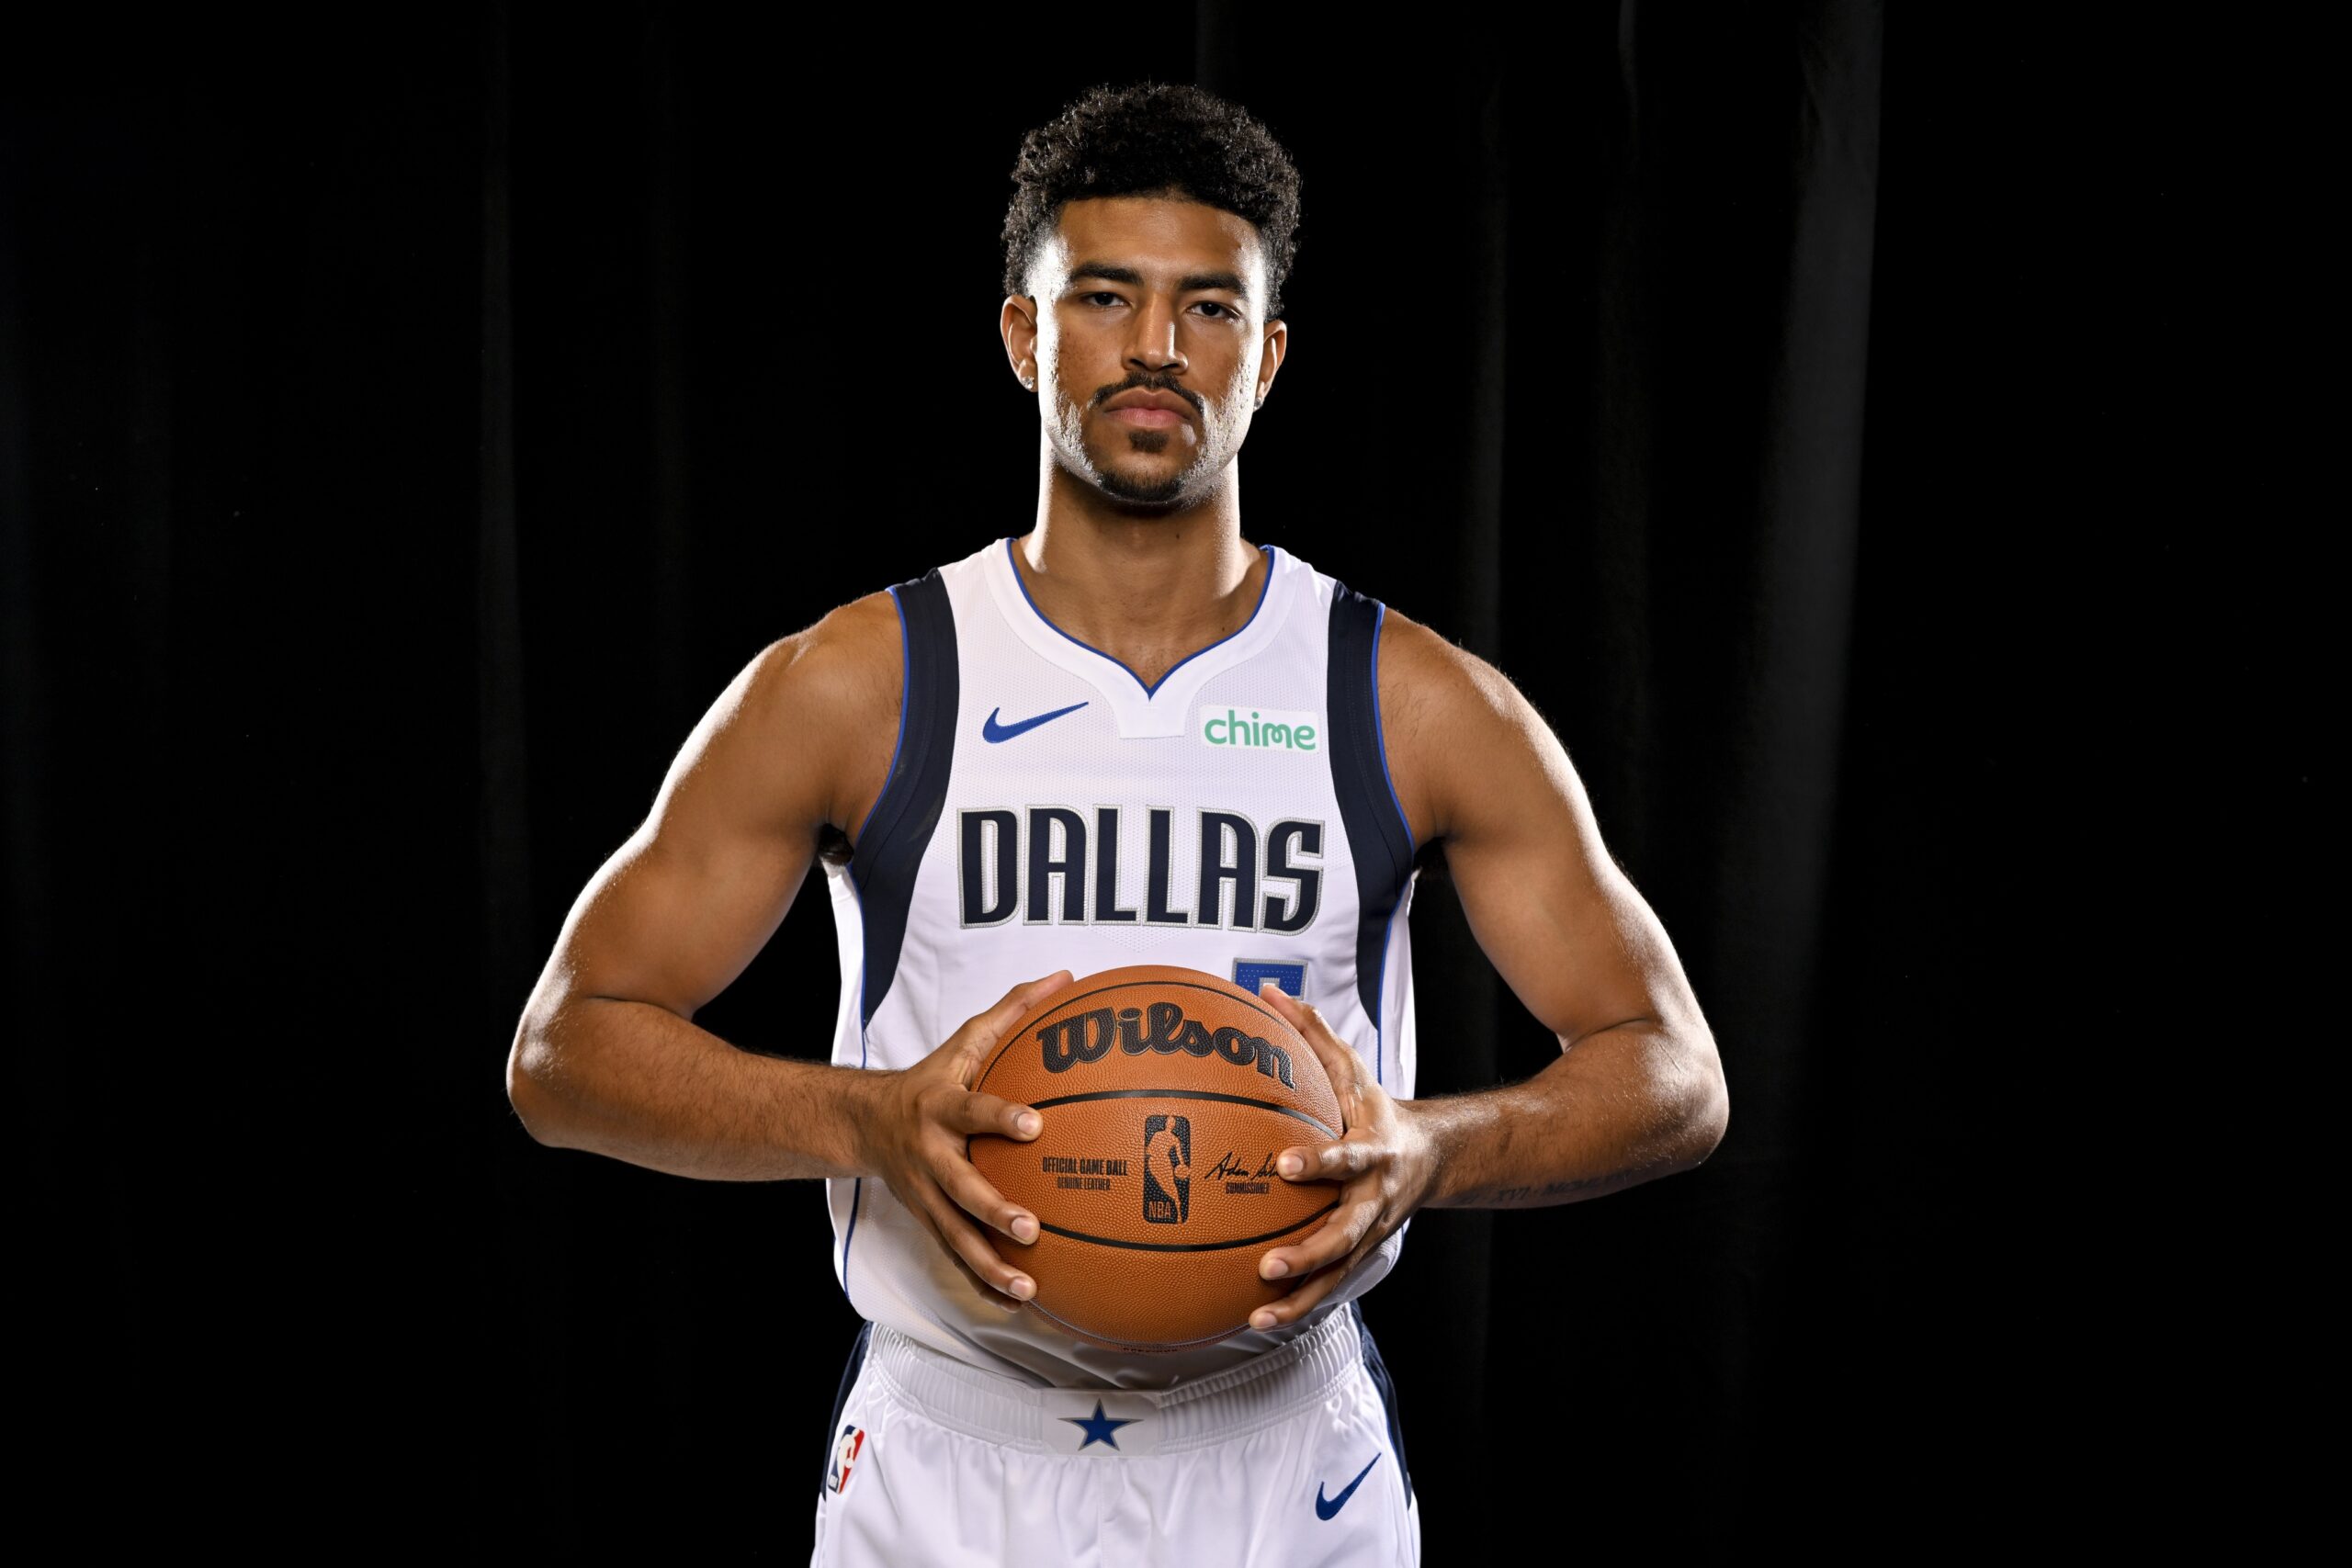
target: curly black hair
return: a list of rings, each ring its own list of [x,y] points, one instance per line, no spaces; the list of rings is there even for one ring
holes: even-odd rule
[[[1145,83],[1120,88],[1099,85],[1070,104],[1058,118],[1025,135],[1012,174],[1017,188],[1003,220],[1006,294],[1024,294],[1028,269],[1041,243],[1068,200],[1166,191],[1241,216],[1258,229],[1267,267],[1269,320],[1282,315],[1282,288],[1293,264],[1300,209],[1300,176],[1290,156],[1263,124],[1245,110],[1193,85]]]

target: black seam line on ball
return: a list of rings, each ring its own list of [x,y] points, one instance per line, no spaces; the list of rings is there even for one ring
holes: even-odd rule
[[[1206,991],[1227,1001],[1247,1006],[1286,1029],[1291,1028],[1286,1021],[1260,1003],[1228,990],[1192,982],[1156,980],[1129,980],[1094,989],[1056,1003],[1051,1010],[1057,1013],[1073,1003],[1096,996],[1138,987],[1191,988]],[[1021,1031],[1007,1040],[991,1057],[972,1086],[976,1090],[983,1086],[989,1074],[1007,1052],[1025,1039],[1032,1038],[1028,1031]]]
[[[1304,1111],[1270,1100],[1213,1091],[1164,1089],[1134,1089],[1087,1092],[1029,1102],[1032,1109],[1040,1111],[1070,1103],[1115,1100],[1159,1099],[1216,1101],[1268,1110],[1299,1120],[1328,1138],[1337,1139],[1341,1135]]]
[[[1271,1241],[1291,1234],[1339,1207],[1335,1198],[1332,1202],[1289,1225],[1261,1235],[1218,1243],[1158,1243],[1125,1240],[1095,1235],[1041,1222],[1042,1230],[1080,1242],[1133,1250],[1161,1252],[1203,1252],[1230,1249]]]

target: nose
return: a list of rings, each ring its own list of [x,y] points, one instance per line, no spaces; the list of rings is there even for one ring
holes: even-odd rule
[[[1158,293],[1147,294],[1141,308],[1135,314],[1125,357],[1129,367],[1158,375],[1181,374],[1189,364],[1177,341],[1177,312],[1174,301]]]

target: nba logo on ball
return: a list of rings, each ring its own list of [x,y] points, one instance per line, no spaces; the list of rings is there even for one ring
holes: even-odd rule
[[[1186,1115],[1155,1114],[1146,1117],[1144,1128],[1144,1219],[1154,1224],[1181,1224],[1189,1218],[1190,1170],[1190,1122]]]
[[[852,1469],[861,1451],[865,1435],[861,1427],[852,1424],[843,1426],[826,1481],[827,1491],[837,1494],[844,1491],[850,1480]]]

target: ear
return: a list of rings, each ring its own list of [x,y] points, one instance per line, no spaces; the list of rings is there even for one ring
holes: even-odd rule
[[[1013,295],[1006,298],[1001,308],[1000,328],[1009,362],[1016,377],[1025,389],[1035,390],[1037,377],[1036,352],[1038,331],[1035,300],[1024,296]]]
[[[1287,323],[1279,317],[1266,322],[1262,330],[1261,361],[1258,375],[1255,395],[1257,406],[1262,406],[1286,354],[1287,339]]]

